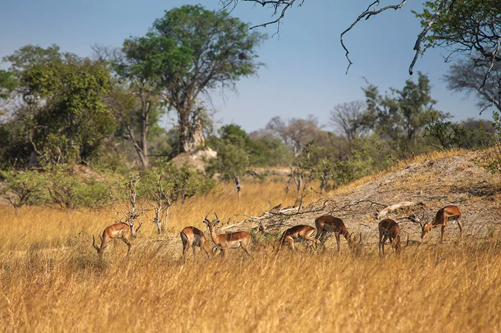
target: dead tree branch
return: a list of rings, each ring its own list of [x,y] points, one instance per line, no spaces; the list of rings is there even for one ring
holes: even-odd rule
[[[416,202],[404,201],[387,207],[380,211],[376,216],[378,220],[383,218],[384,217],[388,214],[397,210],[404,207],[420,206],[424,206],[423,202]]]

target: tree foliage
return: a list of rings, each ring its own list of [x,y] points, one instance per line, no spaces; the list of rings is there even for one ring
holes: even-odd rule
[[[230,17],[228,13],[223,11],[219,12],[206,10],[200,5],[194,6],[187,5],[167,11],[164,17],[156,20],[146,36],[126,39],[123,49],[127,60],[117,68],[122,75],[148,84],[158,90],[168,105],[176,110],[178,118],[179,143],[181,152],[189,150],[189,135],[193,130],[190,126],[190,117],[195,110],[200,95],[214,89],[227,87],[234,88],[236,82],[242,77],[256,73],[261,64],[256,61],[256,49],[265,37],[258,32],[249,33],[248,25],[235,18]]]
[[[72,56],[66,56],[63,60],[43,65],[34,65],[23,71],[20,76],[20,83],[24,90],[23,97],[27,104],[27,114],[24,118],[27,123],[27,127],[32,126],[32,130],[28,135],[35,151],[45,163],[81,161],[89,161],[98,148],[102,140],[112,133],[115,129],[113,116],[102,102],[103,96],[111,90],[110,73],[102,63],[97,62]]]
[[[449,47],[453,53],[462,52],[469,55],[472,54],[472,50],[477,51],[473,54],[477,62],[492,63],[496,61],[501,61],[501,57],[499,41],[501,37],[501,2],[494,0],[456,0],[449,1],[449,5],[444,9],[444,13],[435,18],[430,30],[429,35],[425,37],[425,47]],[[427,26],[429,21],[433,19],[440,6],[443,6],[443,0],[432,0],[425,2],[423,12],[415,15],[420,19],[423,27]]]

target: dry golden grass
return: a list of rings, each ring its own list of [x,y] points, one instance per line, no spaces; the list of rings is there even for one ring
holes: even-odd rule
[[[61,247],[73,244],[78,235],[100,235],[106,226],[113,224],[117,217],[116,212],[112,209],[96,211],[82,210],[73,211],[38,207],[23,207],[16,216],[14,209],[9,206],[0,206],[0,250],[19,250]],[[177,235],[183,227],[191,225],[203,230],[207,229],[202,222],[207,213],[216,212],[224,225],[230,218],[232,223],[246,219],[250,216],[260,215],[271,208],[270,203],[274,206],[280,203],[284,206],[293,205],[296,198],[294,191],[284,192],[285,185],[281,183],[268,183],[262,184],[250,183],[244,185],[240,200],[235,193],[228,195],[223,185],[219,186],[209,194],[190,198],[183,204],[176,204],[170,210],[166,235]],[[153,215],[149,211],[148,216],[141,219],[145,223],[140,232],[140,236],[144,238],[157,237],[155,228],[152,222]],[[318,199],[321,195],[312,192],[305,197],[304,204]]]
[[[501,283],[500,245],[493,241],[484,244],[469,244],[408,250],[398,257],[392,253],[383,258],[373,255],[352,256],[344,252],[340,255],[302,253],[293,258],[285,250],[276,259],[269,248],[254,253],[254,259],[245,258],[240,250],[231,252],[227,261],[221,259],[190,261],[184,264],[168,255],[159,255],[153,250],[136,251],[129,260],[111,255],[101,264],[93,253],[76,248],[67,252],[61,251],[50,253],[32,250],[22,257],[13,257],[7,253],[0,254],[1,278],[0,314],[4,331],[55,332],[105,331],[110,332],[279,332],[371,332],[380,331],[403,332],[496,332],[501,328]]]
[[[302,246],[294,258],[285,249],[275,257],[273,244],[260,237],[262,243],[254,245],[253,258],[249,258],[240,250],[230,250],[227,260],[216,258],[208,260],[199,255],[197,261],[190,257],[184,265],[180,259],[179,230],[188,225],[203,227],[201,221],[208,212],[216,211],[222,221],[244,219],[245,215],[259,215],[275,204],[292,205],[295,199],[294,193],[284,194],[282,184],[245,184],[242,198],[227,195],[222,187],[207,195],[189,199],[186,203],[172,207],[167,235],[158,236],[150,219],[145,222],[130,257],[125,258],[126,246],[120,242],[106,250],[104,261],[99,261],[91,242],[92,234],[97,235],[116,218],[114,210],[92,211],[63,211],[55,209],[25,208],[16,215],[11,207],[0,207],[0,331],[13,332],[185,332],[189,331],[208,332],[374,332],[380,331],[403,332],[499,332],[501,328],[501,238],[495,231],[488,240],[476,240],[472,237],[463,242],[407,248],[398,256],[389,251],[383,259],[377,255],[377,246],[365,247],[360,255],[349,254],[343,240],[341,254],[331,251],[309,254]],[[351,184],[336,191],[342,193],[357,185]],[[318,194],[307,196],[306,203],[318,199]],[[446,157],[440,153],[427,158]],[[356,183],[362,184],[375,176]]]

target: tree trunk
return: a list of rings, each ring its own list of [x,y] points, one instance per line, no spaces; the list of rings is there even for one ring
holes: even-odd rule
[[[181,153],[188,152],[190,151],[190,148],[188,144],[189,138],[189,110],[178,110],[179,133],[179,149]]]
[[[241,189],[242,187],[240,183],[240,179],[238,175],[236,175],[234,181],[235,181],[235,185],[238,193],[239,199],[241,196]]]

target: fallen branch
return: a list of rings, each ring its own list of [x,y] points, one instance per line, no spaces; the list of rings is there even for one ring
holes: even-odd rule
[[[376,215],[377,219],[381,219],[386,216],[386,215],[399,209],[404,207],[421,206],[425,205],[421,202],[415,202],[405,201],[387,207],[382,210]]]

